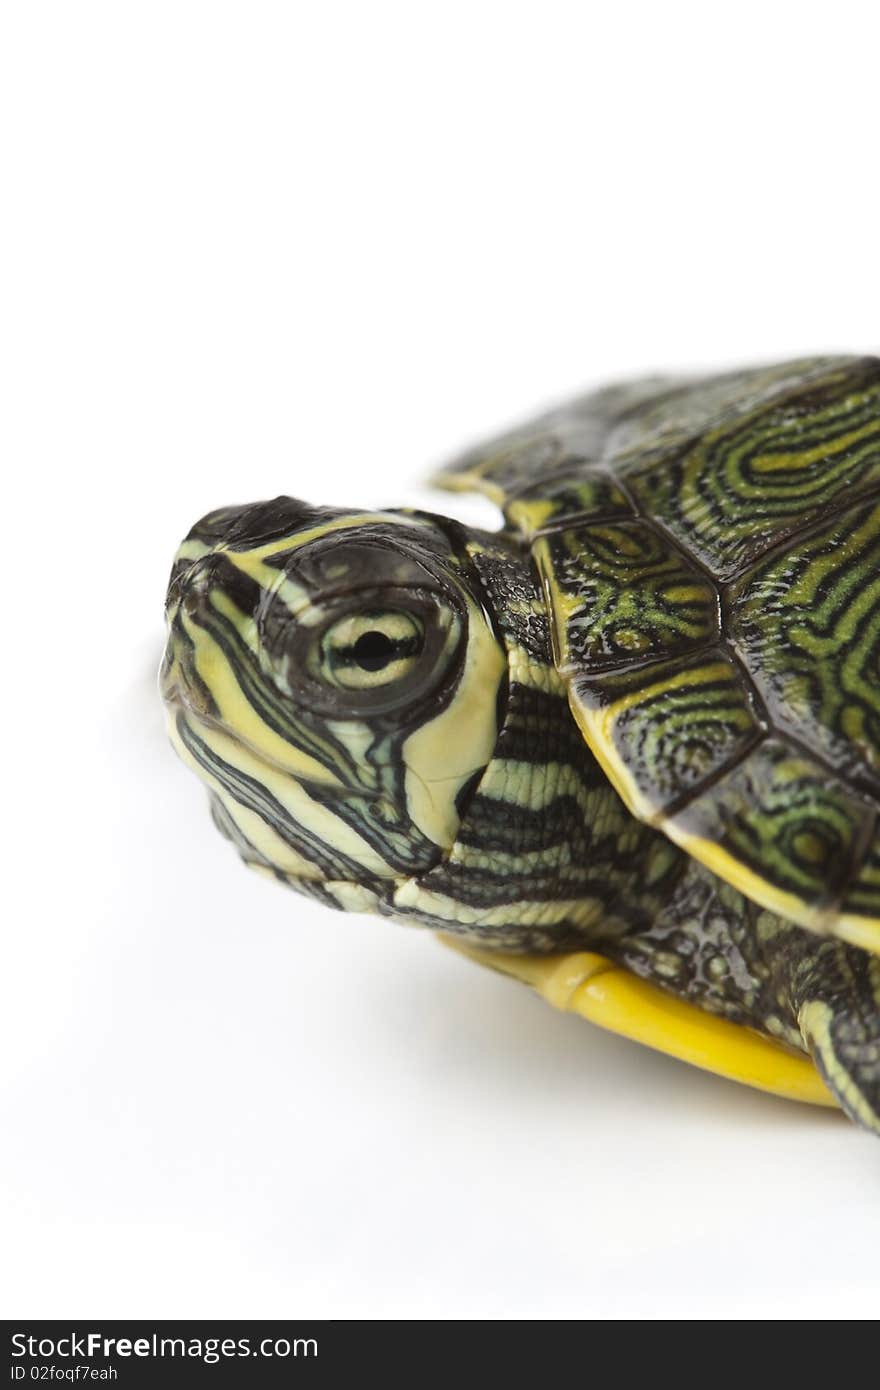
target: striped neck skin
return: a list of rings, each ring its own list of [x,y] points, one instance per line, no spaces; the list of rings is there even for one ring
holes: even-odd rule
[[[334,906],[358,910],[392,910],[394,892],[443,861],[456,841],[462,810],[495,750],[507,684],[507,661],[458,528],[421,514],[318,510],[288,497],[210,513],[192,529],[175,558],[167,600],[168,640],[161,679],[172,743],[209,788],[214,819],[249,865]]]
[[[549,952],[588,947],[613,948],[622,936],[646,929],[670,901],[687,872],[688,857],[661,834],[632,817],[594,760],[571,714],[566,691],[553,662],[547,610],[528,553],[501,535],[471,535],[466,548],[495,618],[508,661],[507,699],[494,753],[468,801],[451,851],[427,873],[408,877],[378,908],[501,951]]]

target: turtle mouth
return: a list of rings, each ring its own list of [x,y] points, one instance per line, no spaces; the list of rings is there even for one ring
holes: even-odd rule
[[[273,775],[292,779],[307,791],[320,789],[321,793],[379,800],[381,795],[361,786],[343,781],[335,774],[325,779],[313,777],[277,758],[218,716],[210,694],[172,639],[166,650],[159,676],[160,694],[169,712],[169,718],[178,732],[181,719],[196,731],[200,730],[212,737],[221,736],[242,751],[260,767]]]
[[[213,723],[216,728],[224,728],[220,721],[212,718],[210,693],[199,680],[191,663],[187,658],[187,647],[172,630],[166,645],[159,674],[159,690],[163,702],[171,708],[182,708],[201,720]]]
[[[163,684],[170,740],[180,756],[196,772],[211,794],[215,822],[248,864],[329,905],[369,912],[407,875],[393,871],[377,847],[365,845],[357,858],[335,843],[334,832],[357,814],[344,807],[350,801],[379,806],[382,796],[362,787],[319,783],[273,758],[213,715],[193,706],[179,681],[167,680]],[[242,827],[242,813],[259,818],[261,829]],[[335,818],[329,834],[327,815]]]
[[[167,695],[163,694],[175,731],[180,735],[182,724],[194,732],[214,736],[220,734],[237,750],[242,752],[261,769],[275,777],[282,777],[294,782],[308,794],[314,793],[341,800],[349,797],[378,804],[383,800],[382,793],[349,783],[335,782],[325,783],[307,776],[276,759],[218,718],[196,706],[176,684]]]

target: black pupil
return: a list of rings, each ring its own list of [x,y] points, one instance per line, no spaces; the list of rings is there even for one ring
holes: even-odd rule
[[[355,643],[352,652],[355,661],[365,671],[377,671],[383,669],[398,655],[401,644],[390,638],[383,632],[376,630],[363,633]]]

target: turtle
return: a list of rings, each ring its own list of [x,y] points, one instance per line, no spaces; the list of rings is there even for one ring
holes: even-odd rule
[[[333,908],[379,913],[427,927],[474,960],[530,984],[553,1004],[704,1069],[801,1101],[840,1107],[855,1122],[880,1134],[880,358],[830,355],[704,376],[655,376],[593,390],[474,448],[442,469],[433,481],[449,491],[475,490],[500,508],[498,530],[479,529],[430,511],[319,507],[289,496],[212,510],[191,529],[175,556],[166,603],[168,637],[161,678],[172,744],[208,787],[213,819],[249,866]]]

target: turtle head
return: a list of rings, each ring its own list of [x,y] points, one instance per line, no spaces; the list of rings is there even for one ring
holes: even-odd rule
[[[161,676],[172,740],[181,756],[209,786],[215,821],[248,863],[338,907],[387,910],[400,885],[428,872],[450,854],[464,809],[494,751],[507,684],[507,657],[457,526],[426,515],[317,509],[284,496],[270,502],[213,511],[191,530],[174,561],[167,599],[168,640]]]

